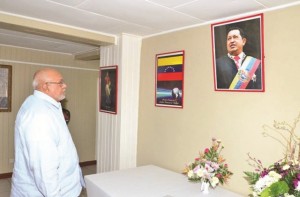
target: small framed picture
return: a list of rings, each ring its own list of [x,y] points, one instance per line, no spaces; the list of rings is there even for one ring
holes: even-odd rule
[[[100,94],[99,99],[100,97],[100,112],[104,112],[113,114],[117,114],[117,100],[118,80],[118,68],[117,64],[112,66],[100,67],[100,81],[99,79],[100,85],[99,83],[100,91],[99,89]]]
[[[264,48],[263,25],[263,14],[260,14],[233,20],[213,24],[211,26],[213,55],[214,85],[216,91],[226,91],[249,92],[264,92],[265,88],[264,79]]]
[[[183,108],[184,86],[183,87],[184,79],[184,50],[166,53],[156,54],[156,84],[155,88],[156,90],[155,105],[160,107]]]
[[[12,90],[12,66],[8,65],[0,65],[0,112],[11,112],[11,108]]]

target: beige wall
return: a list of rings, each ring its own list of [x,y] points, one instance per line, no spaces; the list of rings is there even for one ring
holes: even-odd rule
[[[14,158],[14,145],[13,141],[14,135],[14,121],[19,108],[26,97],[32,93],[32,85],[31,87],[33,73],[42,66],[54,65],[63,75],[68,86],[66,96],[67,101],[66,106],[71,112],[71,120],[69,124],[70,131],[77,149],[79,156],[81,162],[95,160],[96,119],[97,105],[97,85],[99,61],[79,61],[74,60],[73,56],[61,54],[29,50],[4,46],[0,46],[0,64],[12,65],[12,112],[0,112],[0,173],[12,172],[13,164],[9,160]]]
[[[285,120],[292,123],[300,110],[300,89],[298,80],[300,71],[299,61],[300,31],[299,21],[300,15],[300,5],[290,8],[264,13],[265,57],[265,77],[266,91],[262,93],[250,93],[218,92],[214,91],[210,24],[190,29],[149,38],[143,40],[141,60],[141,71],[139,117],[138,140],[138,150],[137,161],[138,165],[155,164],[179,172],[184,168],[184,164],[191,161],[197,156],[198,152],[209,146],[211,138],[215,137],[222,140],[225,147],[223,154],[234,174],[227,187],[232,190],[245,195],[249,193],[249,186],[243,178],[243,171],[254,170],[247,163],[247,152],[262,160],[264,164],[268,165],[280,159],[283,151],[279,144],[270,138],[263,138],[262,124],[272,125],[273,120]],[[155,54],[170,51],[185,50],[184,109],[163,108],[155,107],[154,102],[155,94],[154,90],[155,78]]]

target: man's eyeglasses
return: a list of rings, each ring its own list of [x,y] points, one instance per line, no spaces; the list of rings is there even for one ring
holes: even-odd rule
[[[56,84],[60,86],[61,88],[64,84],[65,85],[67,84],[63,81],[58,81],[60,82],[44,82],[47,84]]]

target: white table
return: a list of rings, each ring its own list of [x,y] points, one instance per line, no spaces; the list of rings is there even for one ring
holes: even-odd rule
[[[214,189],[210,188],[210,193],[205,195],[200,192],[201,183],[193,183],[188,181],[186,176],[182,174],[173,172],[153,165],[144,166],[130,169],[122,170],[90,175],[85,176],[88,197],[197,197],[201,196],[214,197],[238,197],[242,196],[219,187]]]

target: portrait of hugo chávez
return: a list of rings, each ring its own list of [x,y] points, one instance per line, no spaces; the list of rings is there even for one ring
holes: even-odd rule
[[[263,43],[262,22],[263,14],[253,16],[232,21],[215,24],[212,24],[211,30],[212,29],[214,72],[215,91],[253,91],[264,92],[264,80]]]

